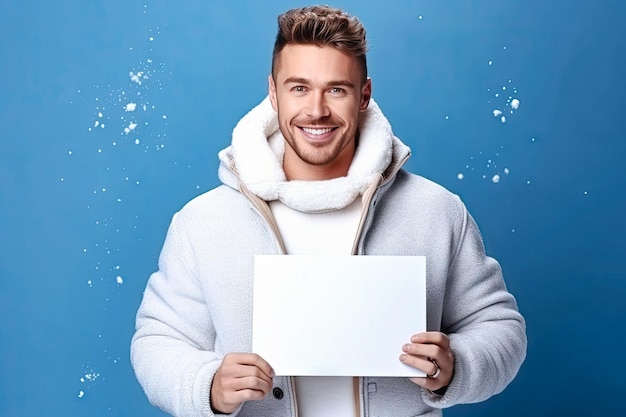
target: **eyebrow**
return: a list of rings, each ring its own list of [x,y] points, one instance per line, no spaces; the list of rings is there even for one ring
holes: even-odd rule
[[[302,84],[309,85],[312,83],[309,79],[297,77],[288,77],[283,83],[284,85],[289,84]],[[354,89],[355,87],[353,83],[348,80],[333,80],[335,81],[330,81],[325,84],[328,86],[342,86]]]

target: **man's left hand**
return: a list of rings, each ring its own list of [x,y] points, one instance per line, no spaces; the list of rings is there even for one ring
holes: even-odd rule
[[[409,343],[404,345],[402,349],[404,353],[400,355],[400,361],[405,364],[420,370],[426,373],[426,378],[420,377],[408,378],[414,383],[431,391],[435,391],[448,386],[452,378],[454,371],[454,355],[450,347],[450,340],[448,336],[439,332],[426,332],[417,334],[412,336]]]

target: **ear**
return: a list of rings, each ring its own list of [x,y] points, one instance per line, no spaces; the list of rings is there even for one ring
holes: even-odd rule
[[[278,112],[278,108],[276,94],[276,87],[273,78],[274,77],[270,74],[268,77],[268,92],[272,106],[273,110],[277,112]]]
[[[359,108],[359,112],[363,112],[368,108],[369,102],[371,98],[372,90],[371,78],[367,78],[367,79],[361,90],[361,102]]]

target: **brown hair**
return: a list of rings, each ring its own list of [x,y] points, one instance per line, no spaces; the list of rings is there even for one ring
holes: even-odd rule
[[[272,75],[274,79],[280,53],[287,44],[311,44],[319,46],[330,46],[353,56],[357,59],[362,70],[362,82],[366,82],[367,76],[366,53],[368,48],[365,29],[358,19],[339,9],[326,6],[310,6],[290,10],[278,16],[278,31],[275,42],[272,59]]]

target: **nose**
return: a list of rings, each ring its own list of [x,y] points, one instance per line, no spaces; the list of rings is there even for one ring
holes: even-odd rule
[[[326,99],[324,92],[316,91],[309,94],[309,100],[307,104],[306,112],[308,116],[312,118],[319,119],[326,117],[330,115],[330,110],[327,104]]]

